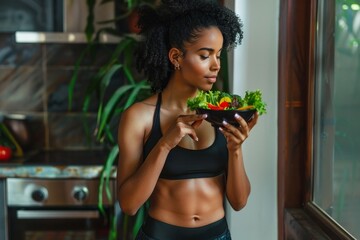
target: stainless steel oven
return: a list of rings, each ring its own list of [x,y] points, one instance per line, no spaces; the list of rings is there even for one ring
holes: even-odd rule
[[[107,239],[112,219],[115,213],[114,209],[115,203],[104,198],[104,204],[105,214],[100,213],[97,206],[98,200],[98,191],[99,179],[40,179],[18,178],[9,178],[6,180],[7,202],[9,238],[11,240],[97,240]],[[114,193],[114,181],[112,181],[110,190]]]

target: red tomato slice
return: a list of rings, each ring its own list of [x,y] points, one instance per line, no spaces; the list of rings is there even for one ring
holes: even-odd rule
[[[224,108],[220,106],[218,106],[208,103],[208,105],[209,109],[214,110],[224,110]]]

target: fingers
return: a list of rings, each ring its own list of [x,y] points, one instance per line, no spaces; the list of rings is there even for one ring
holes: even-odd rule
[[[237,114],[236,113],[234,117],[239,124],[238,128],[230,124],[225,121],[223,123],[223,127],[219,128],[223,133],[228,141],[232,141],[235,143],[240,143],[240,144],[245,141],[245,139],[249,136],[250,132],[250,131],[256,124],[258,120],[259,114],[256,112],[249,121],[250,122],[246,122],[242,117]]]
[[[234,117],[239,124],[238,130],[239,128],[240,130],[240,131],[244,133],[248,133],[249,132],[249,128],[248,124],[240,115],[236,114],[235,115]]]
[[[188,123],[192,123],[198,121],[206,119],[207,115],[208,114],[194,114],[190,115],[181,115],[177,118],[177,122],[184,122],[190,124]]]
[[[180,115],[177,119],[177,125],[178,125],[180,129],[182,129],[184,135],[186,134],[190,136],[193,140],[198,141],[198,138],[195,129],[199,127],[203,121],[208,116],[205,114],[198,114],[194,115]]]
[[[195,129],[192,125],[187,124],[183,122],[177,122],[177,127],[180,131],[180,136],[182,139],[185,135],[189,135],[194,141],[198,141],[198,138]]]
[[[203,119],[195,121],[190,125],[194,128],[195,128],[199,127],[203,120]]]
[[[247,125],[246,121],[243,121],[245,120],[241,118],[236,120],[240,123],[239,127],[236,127],[230,124],[225,121],[223,123],[223,127],[220,129],[227,138],[228,139],[233,139],[233,141],[240,143],[244,141],[249,135],[249,128]]]
[[[259,116],[258,112],[257,112],[253,115],[252,119],[248,122],[249,129],[251,130],[257,123]]]
[[[236,113],[234,117],[239,124],[239,127],[237,128],[240,128],[241,132],[249,132],[256,124],[258,120],[259,116],[258,112],[255,112],[253,116],[252,116],[248,122],[243,119],[242,117],[237,114]]]

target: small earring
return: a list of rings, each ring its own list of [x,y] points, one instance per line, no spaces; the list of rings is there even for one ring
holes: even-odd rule
[[[180,66],[178,62],[177,61],[174,65],[175,70],[180,70]]]

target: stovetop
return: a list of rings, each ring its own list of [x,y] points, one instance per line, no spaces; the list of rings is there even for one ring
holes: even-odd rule
[[[50,151],[41,151],[30,154],[23,159],[23,164],[26,165],[103,165],[107,158],[109,152],[97,150],[52,150]]]
[[[67,151],[59,150],[53,150],[49,151],[40,151],[29,154],[22,158],[11,159],[7,162],[1,161],[0,168],[0,178],[19,177],[24,178],[28,177],[35,178],[96,178],[100,176],[108,156],[108,152],[96,150],[92,151],[86,150]],[[116,175],[116,167],[117,161],[115,161],[111,169],[110,176],[115,177]]]

